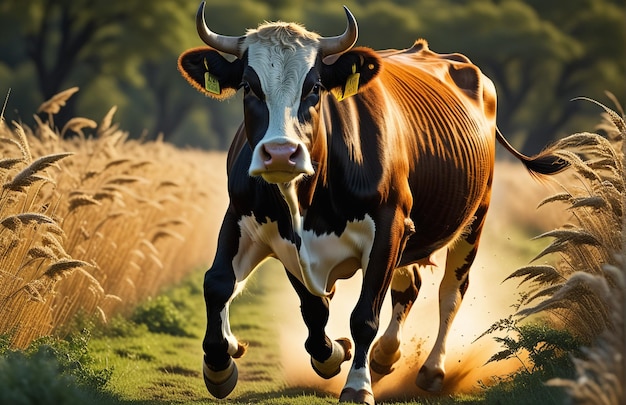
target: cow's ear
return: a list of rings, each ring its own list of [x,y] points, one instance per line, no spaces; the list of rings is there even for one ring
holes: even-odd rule
[[[223,57],[218,51],[208,47],[201,47],[188,50],[181,54],[178,60],[178,68],[184,78],[195,88],[204,94],[219,100],[223,100],[233,96],[236,92],[241,82],[243,71],[243,63],[240,59],[236,59],[232,62]]]
[[[330,57],[332,61],[325,60],[322,64],[322,69],[321,80],[323,85],[332,92],[340,100],[355,94],[365,88],[379,73],[382,66],[382,61],[375,51],[369,48],[361,47],[357,47],[337,57]]]

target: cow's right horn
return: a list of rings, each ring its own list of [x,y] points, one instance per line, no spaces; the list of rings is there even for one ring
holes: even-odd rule
[[[327,38],[325,37],[320,39],[320,50],[324,56],[328,56],[345,52],[352,48],[356,42],[358,37],[358,26],[355,18],[348,8],[344,5],[344,9],[348,20],[348,25],[345,31],[342,35]]]
[[[240,48],[239,50],[240,37],[220,35],[209,29],[205,20],[205,1],[202,1],[196,16],[196,23],[199,36],[206,44],[219,51],[240,57]]]

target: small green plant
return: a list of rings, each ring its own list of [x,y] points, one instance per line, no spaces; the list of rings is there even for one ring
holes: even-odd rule
[[[518,317],[512,315],[493,324],[491,328],[480,337],[497,332],[506,332],[504,337],[493,337],[504,349],[493,355],[486,363],[514,358],[520,361],[521,366],[519,370],[500,380],[497,385],[490,387],[482,383],[486,390],[485,397],[488,403],[527,404],[535,403],[550,404],[562,403],[565,396],[563,389],[546,385],[545,382],[554,378],[573,378],[576,373],[572,356],[580,355],[580,348],[582,343],[566,330],[555,329],[546,323],[540,323],[520,324]]]
[[[42,352],[48,353],[50,357],[56,359],[61,372],[74,377],[77,383],[99,389],[104,388],[110,379],[112,372],[110,368],[98,369],[92,368],[94,361],[88,350],[88,345],[91,335],[89,331],[85,329],[80,332],[72,334],[67,339],[60,339],[49,336],[43,337],[33,341],[29,347],[25,352],[27,356]]]
[[[190,332],[187,332],[186,321],[180,311],[168,296],[162,295],[148,301],[138,307],[135,311],[132,317],[133,322],[146,325],[149,331],[156,333],[163,333],[178,336],[190,336]]]
[[[135,337],[145,335],[149,330],[146,324],[141,323],[137,323],[121,315],[117,315],[111,319],[107,325],[99,330],[98,331],[99,336],[116,337]]]
[[[111,377],[113,371],[109,368],[99,369],[93,368],[94,361],[88,351],[89,332],[85,330],[80,333],[74,334],[64,340],[51,337],[40,338],[32,342],[26,351],[12,350],[9,345],[10,337],[0,336],[0,400],[2,404],[16,404],[53,403],[64,404],[93,402],[104,390]]]

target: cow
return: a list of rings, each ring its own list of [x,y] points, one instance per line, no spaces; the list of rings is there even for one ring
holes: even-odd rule
[[[490,199],[497,139],[534,174],[551,175],[567,165],[548,149],[530,158],[515,150],[496,128],[496,93],[493,83],[463,54],[435,54],[421,38],[409,49],[379,51],[355,46],[358,35],[357,21],[346,7],[347,29],[339,36],[323,37],[295,23],[267,22],[239,37],[216,34],[206,25],[204,1],[196,14],[197,31],[206,46],[187,50],[178,58],[178,68],[184,78],[199,91],[221,101],[243,90],[243,119],[227,154],[229,204],[221,225],[215,258],[204,279],[207,325],[203,346],[203,377],[209,393],[220,399],[230,395],[238,380],[236,361],[247,349],[230,330],[229,306],[253,271],[268,258],[278,258],[300,300],[302,317],[309,333],[304,343],[314,370],[325,379],[339,374],[342,362],[352,361],[339,401],[375,404],[371,370],[387,374],[400,356],[400,328],[420,288],[419,266],[438,264],[446,269],[440,286],[440,326],[433,349],[416,376],[416,385],[431,392],[442,389],[446,336],[469,283],[469,270],[475,257]],[[349,338],[330,339],[325,331],[336,280],[352,277],[359,269],[363,276],[361,291],[349,320],[354,349]],[[394,315],[386,331],[374,345],[383,300],[390,288]],[[436,260],[437,252],[445,252],[445,265]]]

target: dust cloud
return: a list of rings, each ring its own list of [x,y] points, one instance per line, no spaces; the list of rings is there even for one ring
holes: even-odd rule
[[[505,318],[514,312],[513,305],[519,300],[518,281],[502,282],[511,272],[527,264],[546,242],[530,242],[526,236],[520,238],[520,224],[515,222],[528,218],[547,214],[536,211],[537,203],[554,191],[538,185],[524,171],[508,165],[506,171],[495,179],[492,204],[477,256],[471,271],[469,288],[450,331],[447,344],[446,375],[442,395],[480,391],[480,381],[488,385],[494,382],[497,376],[505,376],[522,366],[516,359],[485,364],[492,355],[503,349],[490,335],[475,340],[496,321]],[[444,269],[427,267],[421,269],[422,287],[403,329],[402,357],[388,376],[373,375],[373,390],[378,400],[399,400],[428,397],[433,395],[419,389],[414,382],[420,368],[430,351],[436,336],[438,325],[438,288]],[[275,317],[280,334],[282,365],[288,386],[307,388],[338,395],[345,382],[350,362],[343,363],[341,374],[329,380],[321,379],[312,369],[304,345],[307,334],[300,314],[298,297],[286,282],[277,298]],[[326,333],[331,338],[350,337],[349,318],[360,291],[361,278],[360,272],[352,279],[339,281],[330,309],[330,318]],[[388,295],[383,306],[379,335],[383,333],[391,315],[391,303]],[[513,211],[525,210],[522,216]],[[526,200],[520,206],[520,199]]]

